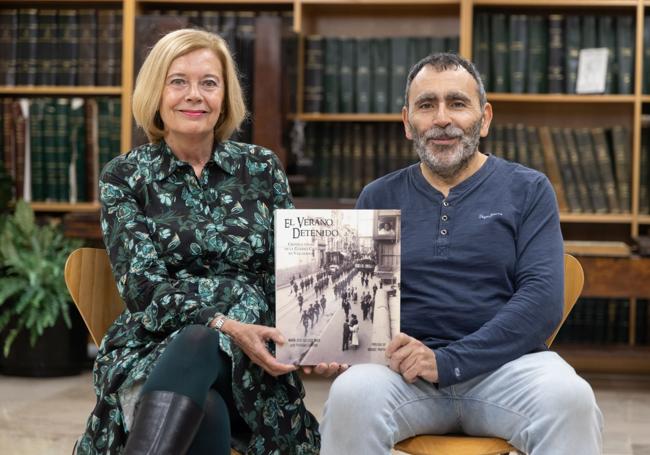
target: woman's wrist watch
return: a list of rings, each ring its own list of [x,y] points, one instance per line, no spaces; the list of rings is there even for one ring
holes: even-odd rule
[[[224,324],[227,319],[227,318],[224,314],[220,313],[216,313],[213,318],[209,324],[209,327],[215,329],[220,332],[222,331],[223,324]]]

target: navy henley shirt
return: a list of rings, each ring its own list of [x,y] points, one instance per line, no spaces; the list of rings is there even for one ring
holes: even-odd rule
[[[562,315],[564,270],[563,247],[556,197],[550,182],[542,173],[494,156],[489,157],[475,174],[451,189],[447,198],[425,180],[418,163],[387,175],[367,185],[359,196],[356,207],[363,209],[401,209],[401,331],[425,343],[435,352],[439,377],[438,386],[443,387],[468,380],[480,374],[492,371],[504,364],[528,353],[546,349],[544,342],[559,323]]]

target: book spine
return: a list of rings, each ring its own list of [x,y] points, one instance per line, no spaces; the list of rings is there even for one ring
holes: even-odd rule
[[[609,212],[616,213],[620,212],[619,202],[613,172],[613,164],[607,140],[603,128],[593,128],[591,132],[593,140],[594,146],[595,157],[599,175],[604,187]]]
[[[70,102],[70,98],[57,98],[56,103],[56,141],[56,162],[57,175],[56,187],[59,201],[70,202],[70,193],[69,168],[71,161],[71,155],[69,130]]]
[[[69,181],[70,203],[76,203],[82,201],[87,201],[86,188],[86,183],[87,177],[85,173],[85,133],[84,110],[84,98],[73,98],[70,103],[69,134],[70,150]]]
[[[573,130],[569,128],[563,128],[564,143],[566,144],[569,161],[574,177],[581,208],[585,212],[595,212],[590,196],[590,191],[585,178],[580,155],[576,141],[576,138]]]
[[[88,200],[94,202],[98,201],[99,161],[98,128],[98,108],[96,98],[89,98],[85,100],[84,111],[85,133],[85,158],[86,192]]]
[[[560,212],[566,212],[568,209],[568,204],[566,199],[566,195],[562,180],[560,168],[551,133],[550,128],[546,127],[540,127],[539,132],[540,140],[544,154],[547,176],[555,190]]]
[[[341,44],[341,54],[340,81],[339,85],[340,89],[340,112],[345,113],[351,113],[355,111],[355,97],[356,53],[356,40],[352,38],[343,38]]]
[[[630,199],[631,195],[630,188],[630,184],[631,138],[629,129],[622,126],[613,126],[611,132],[614,155],[616,188],[618,189],[619,202],[621,210],[626,213],[630,211]]]
[[[77,10],[66,9],[64,10],[59,10],[57,30],[58,30],[58,40],[57,44],[59,60],[57,76],[56,81],[58,85],[69,86],[73,86],[77,84],[77,73],[79,60],[78,56],[79,48],[79,28]]]
[[[597,33],[598,47],[607,48],[609,51],[605,89],[605,93],[609,94],[614,93],[615,88],[613,83],[615,79],[617,71],[615,66],[616,38],[613,21],[613,17],[608,15],[602,15],[597,18]]]
[[[389,43],[388,39],[380,38],[370,40],[371,59],[370,63],[372,84],[372,89],[371,112],[380,113],[385,113],[389,112],[389,93],[390,89],[389,82]]]
[[[92,86],[96,84],[97,56],[97,18],[95,9],[79,9],[79,48],[78,71],[78,83],[82,86]]]
[[[565,93],[576,93],[576,87],[579,58],[579,54],[581,46],[580,27],[580,17],[575,15],[568,15],[566,18],[565,41],[566,45],[565,58],[565,68],[566,76],[565,80],[566,84],[565,89]]]
[[[38,9],[38,18],[37,66],[36,85],[56,85],[58,59],[59,59],[57,46],[57,42],[59,38],[57,28],[57,11],[53,9]]]
[[[528,44],[527,35],[527,16],[522,14],[515,14],[510,16],[509,49],[510,73],[510,91],[513,93],[523,93],[525,88],[527,65],[526,61]]]
[[[592,137],[588,128],[578,128],[575,131],[577,145],[580,156],[580,163],[582,167],[586,182],[589,182],[590,196],[592,202],[591,206],[593,207],[595,213],[606,213],[608,210],[604,186],[601,180],[598,170]]]
[[[23,199],[25,195],[24,193],[25,171],[26,137],[26,120],[20,105],[20,100],[16,99],[11,103],[11,114],[13,117],[14,128],[15,160],[15,181],[14,179],[15,195],[16,199]]]
[[[564,137],[560,128],[551,128],[551,133],[558,162],[563,185],[565,192],[569,212],[581,212],[583,211],[581,206],[575,181],[575,177],[573,174]]]
[[[474,37],[473,48],[473,53],[477,69],[480,74],[486,91],[491,91],[491,80],[490,73],[491,69],[490,54],[490,16],[488,13],[480,12],[475,15]]]
[[[355,93],[356,97],[355,102],[355,112],[360,113],[370,113],[371,95],[373,92],[373,83],[370,72],[370,39],[362,38],[357,38],[356,74],[355,83],[356,88]]]
[[[17,47],[18,33],[18,11],[15,9],[0,9],[0,85],[12,86],[16,84]]]
[[[16,52],[17,57],[16,78],[17,85],[34,85],[36,81],[37,62],[38,24],[38,10],[31,8],[22,8],[18,10],[18,34]]]
[[[491,14],[491,21],[492,55],[492,90],[496,92],[508,92],[510,89],[510,83],[509,73],[510,71],[508,57],[508,32],[507,19],[505,14]]]
[[[616,25],[616,64],[617,70],[618,93],[625,94],[629,94],[633,92],[634,57],[635,27],[634,18],[629,15],[620,15],[615,17]]]
[[[304,99],[303,111],[307,113],[318,113],[322,112],[323,93],[323,38],[320,36],[307,36],[305,42]]]
[[[392,37],[390,41],[390,112],[400,113],[405,104],[404,94],[408,69],[407,51],[408,47],[408,39],[403,37]]]
[[[30,120],[30,134],[31,154],[30,154],[31,168],[32,201],[41,201],[45,200],[45,190],[44,186],[45,174],[43,151],[43,139],[42,135],[43,115],[43,109],[44,107],[42,98],[36,98],[31,100],[29,122]]]
[[[45,201],[59,201],[58,181],[57,148],[56,142],[57,140],[57,111],[55,99],[47,97],[43,99],[44,106],[43,123],[42,133],[44,166],[45,172],[44,181]]]
[[[529,25],[528,30],[529,35],[528,40],[528,55],[527,59],[528,63],[527,78],[526,88],[528,93],[546,93],[548,89],[547,82],[547,69],[548,65],[547,38],[548,27],[546,17],[539,15],[533,15],[528,18]]]
[[[324,91],[324,112],[329,113],[335,113],[339,112],[339,73],[341,52],[340,45],[340,39],[336,37],[327,37],[324,42],[325,51],[324,60],[324,75],[323,79]]]
[[[548,72],[548,87],[550,93],[563,93],[565,86],[564,61],[564,23],[565,19],[563,14],[551,14],[549,17],[549,49]]]

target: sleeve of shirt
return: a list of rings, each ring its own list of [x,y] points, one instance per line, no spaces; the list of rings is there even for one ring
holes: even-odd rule
[[[198,286],[171,279],[164,263],[158,256],[147,226],[141,204],[128,180],[129,165],[122,163],[118,164],[112,163],[103,174],[100,180],[101,224],[105,243],[119,292],[127,307],[134,317],[139,319],[145,329],[152,332],[168,333],[183,325],[190,323],[197,323],[201,302]],[[168,239],[171,243],[178,240]]]
[[[526,199],[519,228],[516,234],[517,261],[515,275],[515,291],[511,298],[495,316],[474,333],[435,351],[439,376],[439,385],[443,387],[468,380],[480,374],[495,370],[504,364],[536,350],[543,349],[544,343],[561,319],[563,308],[564,270],[563,245],[556,196],[547,178],[540,177],[533,184]]]

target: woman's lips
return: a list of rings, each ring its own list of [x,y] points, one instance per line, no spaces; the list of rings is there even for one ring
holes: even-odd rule
[[[181,110],[180,112],[189,117],[194,118],[200,117],[206,113],[206,111],[200,110]]]

